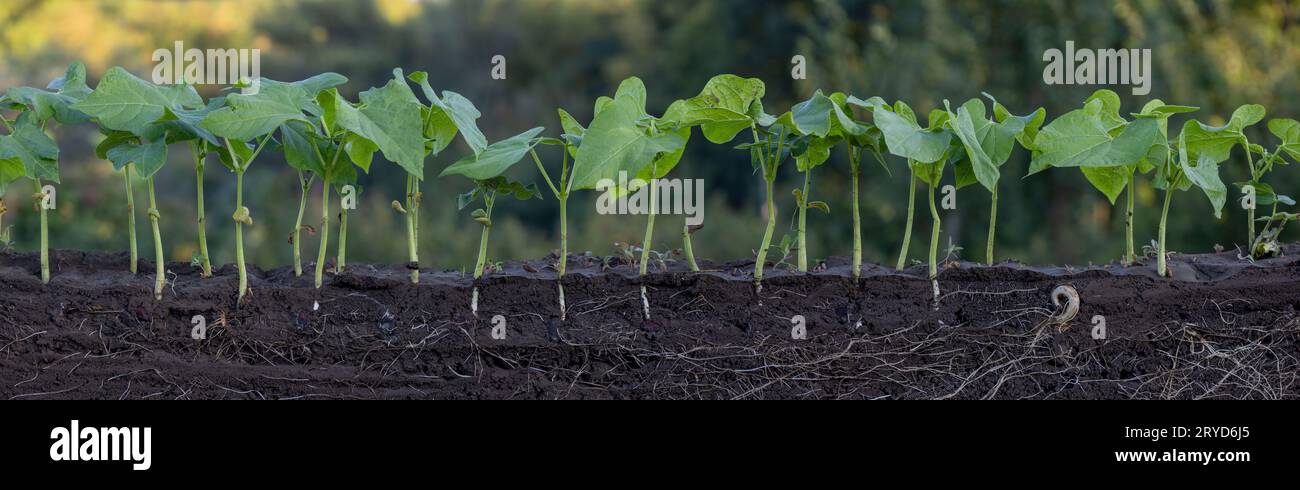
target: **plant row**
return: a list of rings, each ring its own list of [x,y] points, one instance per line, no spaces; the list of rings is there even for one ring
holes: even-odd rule
[[[406,193],[392,208],[405,217],[411,282],[419,282],[419,231],[425,163],[460,140],[470,152],[437,174],[471,180],[472,190],[457,197],[459,209],[478,203],[470,217],[483,227],[474,278],[483,275],[494,206],[498,198],[530,199],[541,195],[538,186],[507,179],[505,172],[519,162],[530,159],[560,207],[560,276],[565,273],[567,250],[567,201],[573,191],[596,189],[602,180],[618,181],[620,171],[637,176],[623,193],[649,185],[650,212],[641,249],[640,274],[646,273],[657,204],[656,181],[674,170],[695,130],[712,144],[729,144],[749,153],[752,168],[766,184],[766,226],[755,262],[754,279],[759,289],[778,217],[773,188],[780,167],[791,161],[804,180],[795,193],[797,228],[797,269],[807,271],[805,226],[808,209],[830,210],[812,197],[813,172],[838,150],[847,153],[852,181],[853,275],[861,270],[861,231],[857,196],[864,155],[888,169],[887,154],[905,160],[910,177],[907,220],[897,265],[901,270],[909,254],[917,182],[924,184],[931,220],[928,272],[935,277],[940,219],[934,195],[947,172],[957,188],[976,184],[992,194],[985,260],[993,262],[1001,168],[1018,146],[1031,153],[1030,175],[1054,167],[1074,167],[1113,204],[1126,193],[1126,264],[1136,260],[1133,241],[1134,181],[1149,173],[1156,188],[1165,191],[1157,242],[1158,272],[1165,275],[1165,224],[1175,192],[1199,188],[1220,215],[1228,194],[1218,170],[1238,146],[1252,178],[1237,184],[1249,215],[1248,243],[1255,258],[1277,253],[1277,235],[1297,215],[1277,211],[1278,204],[1295,204],[1262,181],[1274,167],[1300,158],[1300,122],[1275,118],[1266,125],[1278,141],[1270,148],[1248,140],[1245,129],[1264,120],[1266,110],[1260,105],[1242,105],[1222,127],[1186,119],[1177,135],[1169,133],[1170,117],[1198,109],[1151,100],[1137,112],[1122,114],[1118,94],[1100,89],[1075,109],[1049,122],[1042,108],[1017,116],[989,96],[931,110],[924,124],[906,103],[821,91],[775,116],[763,106],[764,82],[728,74],[711,78],[696,96],[674,101],[659,116],[648,112],[644,82],[634,77],[623,81],[614,95],[596,98],[592,119],[587,127],[559,108],[560,136],[545,136],[542,126],[490,144],[476,125],[481,114],[469,100],[453,91],[436,92],[423,71],[406,75],[398,68],[389,83],[359,93],[359,101],[349,101],[336,89],[348,79],[332,72],[290,83],[261,79],[254,91],[241,84],[226,95],[205,101],[191,85],[155,85],[119,68],[111,68],[92,91],[82,64],[76,63],[46,88],[13,87],[0,96],[0,116],[0,221],[8,185],[25,176],[35,184],[37,205],[45,199],[42,182],[59,182],[59,149],[48,133],[49,124],[95,124],[104,135],[95,152],[122,173],[126,189],[132,273],[137,264],[132,172],[146,183],[157,268],[155,295],[161,299],[165,278],[153,181],[173,145],[184,144],[193,160],[196,177],[198,260],[206,277],[212,273],[205,233],[204,166],[213,156],[235,176],[237,193],[233,208],[240,299],[248,292],[242,229],[255,223],[243,200],[243,176],[264,151],[281,152],[301,182],[296,234],[301,230],[308,192],[317,180],[324,188],[315,284],[321,286],[329,240],[331,195],[369,171],[377,153],[406,172]],[[336,272],[346,267],[347,209],[339,208]],[[41,206],[41,280],[49,281],[47,218]],[[699,270],[690,241],[692,229],[683,226],[682,249],[692,270]],[[560,146],[558,162],[544,163],[536,151],[538,145]],[[303,274],[297,235],[293,241],[296,274]],[[1272,206],[1267,216],[1255,217],[1255,206]]]

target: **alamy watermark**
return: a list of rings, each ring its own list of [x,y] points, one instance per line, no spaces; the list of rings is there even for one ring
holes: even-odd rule
[[[1131,91],[1132,95],[1146,95],[1151,92],[1151,49],[1075,49],[1075,41],[1066,41],[1064,52],[1057,48],[1048,49],[1044,52],[1043,61],[1047,63],[1043,72],[1043,82],[1049,85],[1132,85]]]
[[[618,214],[625,215],[634,215],[649,214],[651,207],[650,189],[654,189],[655,214],[663,214],[686,215],[686,224],[690,226],[700,226],[704,219],[704,190],[703,179],[653,179],[653,185],[640,178],[628,179],[627,171],[620,171],[617,182],[608,178],[597,181],[596,190],[604,192],[597,198],[597,212],[602,215]]]
[[[152,82],[159,85],[183,83],[193,85],[207,84],[240,85],[244,95],[255,95],[260,88],[260,49],[211,49],[203,50],[195,48],[185,49],[184,42],[179,40],[174,43],[173,49],[159,48],[153,52],[151,59],[157,63],[152,71]]]

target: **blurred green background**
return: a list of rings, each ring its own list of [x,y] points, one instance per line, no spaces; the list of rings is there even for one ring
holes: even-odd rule
[[[351,78],[342,91],[354,100],[357,92],[386,82],[393,67],[429,71],[433,87],[464,93],[483,111],[478,124],[492,141],[541,124],[558,135],[557,106],[588,123],[596,96],[611,94],[621,79],[636,74],[649,86],[651,112],[659,113],[674,99],[692,96],[716,73],[756,76],[767,82],[766,110],[776,114],[820,89],[909,102],[919,113],[988,92],[1017,114],[1045,106],[1049,120],[1078,105],[1096,86],[1046,86],[1042,80],[1044,49],[1063,49],[1066,39],[1087,48],[1151,48],[1155,75],[1150,96],[1134,97],[1127,87],[1115,87],[1132,113],[1150,98],[1203,107],[1192,116],[1217,125],[1240,103],[1263,103],[1272,117],[1300,117],[1300,4],[1273,0],[978,1],[754,0],[568,0],[144,1],[10,0],[0,3],[0,90],[19,85],[43,86],[74,60],[86,61],[93,86],[108,67],[119,64],[147,79],[153,50],[183,40],[187,48],[261,48],[263,76],[288,81],[332,70]],[[1002,170],[997,256],[1030,262],[1083,264],[1117,259],[1123,251],[1123,217],[1074,170],[1052,170],[1024,179],[1028,155],[1020,148]],[[124,250],[126,243],[122,177],[92,153],[98,132],[88,125],[54,129],[62,150],[60,200],[50,228],[54,248]],[[747,152],[708,143],[696,134],[674,176],[706,179],[706,224],[693,241],[698,256],[720,260],[752,257],[763,227],[761,178],[751,173]],[[453,203],[469,184],[461,178],[434,179],[437,170],[469,151],[459,142],[430,165],[422,217],[421,257],[426,265],[445,270],[471,268],[478,241],[478,226]],[[246,237],[251,260],[264,267],[289,264],[292,254],[287,241],[297,209],[297,176],[276,154],[260,158],[247,178],[247,197],[257,223]],[[403,262],[405,226],[388,204],[402,194],[403,176],[394,164],[378,164],[362,180],[364,199],[350,221],[349,261]],[[906,213],[907,175],[903,160],[890,157],[891,176],[876,164],[865,165],[862,200],[865,259],[892,264],[898,253]],[[549,194],[547,200],[499,204],[489,258],[539,258],[557,247],[557,206]],[[1245,219],[1233,188],[1223,220],[1215,220],[1205,197],[1193,191],[1177,195],[1170,219],[1170,248],[1205,252],[1218,243],[1230,249],[1246,240]],[[839,151],[815,173],[813,199],[828,201],[832,214],[809,214],[809,256],[848,255],[851,246],[847,160]],[[178,145],[158,180],[166,251],[174,260],[188,260],[195,246],[194,175],[188,152]],[[570,251],[610,254],[615,242],[640,242],[644,216],[597,216],[594,192],[577,194],[570,202]],[[233,262],[234,176],[212,161],[206,172],[209,238],[215,263]],[[964,247],[963,258],[983,259],[989,193],[974,185],[958,193],[958,211],[944,212],[944,243]],[[14,225],[15,249],[35,250],[38,218],[28,202],[30,180],[12,187],[4,225]],[[1160,197],[1145,177],[1138,186],[1137,237],[1140,246],[1155,237]],[[789,228],[797,175],[788,164],[778,182],[781,232]],[[660,219],[653,250],[679,248],[681,218]],[[922,259],[928,241],[929,215],[919,192],[912,258]],[[1300,193],[1300,169],[1283,168],[1265,180],[1287,194]],[[1239,150],[1223,168],[1225,183],[1246,180],[1246,164]],[[808,79],[791,80],[790,59],[797,54],[808,59]],[[141,257],[153,257],[146,219],[140,212]],[[508,79],[491,79],[492,56],[506,56]],[[534,167],[520,163],[511,176],[541,183]],[[1252,141],[1274,146],[1262,123],[1251,132]],[[312,196],[305,222],[319,221],[318,197]],[[314,257],[317,240],[306,237],[303,257]],[[542,156],[555,167],[559,152],[547,147]],[[220,87],[203,86],[204,96],[218,95]]]

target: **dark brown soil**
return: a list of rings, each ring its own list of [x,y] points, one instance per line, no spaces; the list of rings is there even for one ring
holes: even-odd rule
[[[169,283],[162,301],[152,298],[153,265],[142,260],[139,276],[128,274],[125,254],[53,251],[51,284],[39,284],[36,254],[0,253],[0,399],[99,398],[542,398],[1075,398],[1298,398],[1300,326],[1300,246],[1291,245],[1286,256],[1253,263],[1230,253],[1172,256],[1173,278],[1157,278],[1153,266],[1030,267],[1010,262],[991,267],[949,262],[939,274],[940,300],[936,308],[923,266],[900,272],[870,264],[855,284],[842,258],[811,275],[770,269],[761,293],[752,286],[752,263],[704,264],[708,272],[687,273],[681,263],[653,264],[647,284],[653,321],[645,323],[635,268],[618,260],[573,256],[564,282],[568,318],[560,321],[555,273],[546,260],[511,263],[480,281],[479,321],[469,311],[473,280],[458,273],[424,271],[419,286],[410,285],[404,267],[353,265],[316,291],[309,276],[294,277],[290,268],[251,272],[252,300],[235,304],[236,270],[228,265],[206,280],[190,264],[168,263]],[[1050,293],[1060,284],[1077,288],[1082,304],[1073,320],[1060,324]],[[191,340],[192,318],[202,314],[208,327],[207,340]],[[792,340],[792,316],[806,318],[807,340]],[[1091,319],[1103,315],[1108,338],[1093,340]],[[506,339],[493,339],[491,317],[506,319]]]

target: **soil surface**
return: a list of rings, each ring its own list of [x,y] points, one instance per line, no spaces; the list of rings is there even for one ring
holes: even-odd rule
[[[1281,257],[1258,261],[1240,260],[1235,253],[1171,256],[1172,278],[1157,277],[1153,258],[1135,266],[1033,267],[1007,261],[992,267],[946,262],[938,277],[939,297],[921,265],[902,272],[869,263],[855,282],[845,259],[834,258],[811,274],[769,269],[760,292],[752,286],[752,261],[702,265],[706,272],[689,273],[681,262],[652,263],[650,276],[638,279],[634,266],[618,258],[570,256],[563,286],[567,314],[561,319],[553,259],[507,263],[477,282],[456,272],[423,271],[419,285],[410,284],[405,266],[350,265],[343,274],[327,274],[323,289],[314,289],[311,274],[295,278],[290,267],[250,271],[251,297],[236,304],[237,271],[229,264],[206,279],[190,264],[170,262],[164,299],[153,300],[153,263],[141,260],[138,276],[129,274],[126,253],[51,252],[52,282],[41,285],[36,254],[0,252],[0,399],[171,398],[298,399],[320,398],[723,399],[808,398],[895,399],[938,398],[1262,398],[1298,398],[1300,365],[1300,246],[1288,245]],[[1057,286],[1073,287],[1081,302],[1070,319],[1068,301],[1052,302]],[[646,286],[651,320],[645,322],[640,286]],[[206,325],[206,339],[192,339],[196,324]],[[475,286],[479,289],[477,319],[470,309]]]

